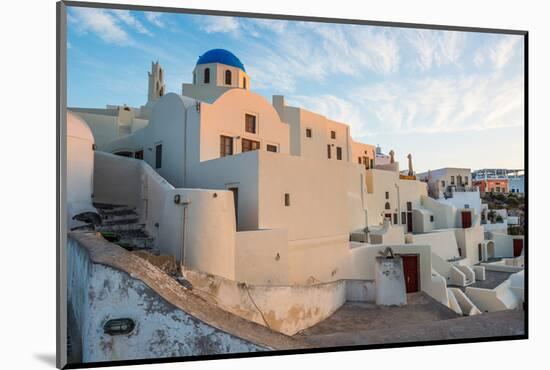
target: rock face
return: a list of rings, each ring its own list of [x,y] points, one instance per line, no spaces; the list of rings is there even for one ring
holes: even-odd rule
[[[308,347],[293,339],[233,315],[210,303],[204,301],[153,264],[105,240],[94,233],[69,233],[67,254],[68,266],[68,292],[69,334],[71,338],[71,350],[79,356],[73,356],[74,362],[96,362],[182,356],[190,356],[247,352]],[[107,322],[114,319],[131,319],[136,326],[127,334],[111,335],[106,333],[104,327]]]

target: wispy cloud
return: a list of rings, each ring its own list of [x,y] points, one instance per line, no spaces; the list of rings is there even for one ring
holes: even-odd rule
[[[122,27],[117,17],[105,10],[92,8],[80,8],[76,7],[71,9],[68,16],[68,20],[78,33],[93,33],[107,43],[126,44],[132,41],[130,36]]]
[[[495,67],[499,69],[504,67],[512,57],[516,51],[516,44],[521,40],[521,36],[507,36],[502,39],[497,45],[490,50],[490,59],[494,64]]]
[[[308,22],[292,22],[269,20],[241,20],[238,24],[239,30],[236,36],[247,44],[247,50],[254,51],[241,56],[246,57],[246,63],[258,88],[271,88],[279,92],[292,92],[299,83],[306,81],[322,82],[331,76],[339,75],[348,76],[359,76],[368,71],[384,75],[391,74],[398,71],[400,60],[399,48],[394,34],[388,29],[380,28],[376,29],[350,26],[330,25]],[[253,38],[256,34],[264,35],[259,39]]]
[[[149,22],[155,26],[160,28],[164,28],[165,24],[163,20],[163,15],[162,13],[154,12],[144,12],[144,15],[148,22]]]
[[[330,119],[340,122],[350,124],[352,129],[352,135],[362,133],[364,134],[369,130],[361,116],[360,106],[349,100],[330,94],[322,94],[324,95],[312,96],[305,96],[301,95],[291,96],[288,97],[288,105],[300,107],[307,109],[311,111],[325,116]]]
[[[417,59],[416,64],[421,70],[425,71],[435,66],[441,66],[451,64],[456,64],[462,53],[464,48],[466,36],[464,32],[448,31],[420,30],[408,30],[403,32],[405,33],[405,37],[413,47],[417,55]]]
[[[232,17],[216,16],[204,16],[206,17],[197,18],[200,28],[207,33],[231,33],[236,34],[239,29],[239,22],[236,18]]]
[[[523,78],[521,74],[509,79],[502,78],[498,73],[488,75],[478,75],[466,77],[431,78],[411,80],[391,83],[377,84],[357,89],[352,95],[358,98],[354,101],[362,106],[361,117],[372,117],[368,127],[377,132],[392,132],[397,134],[472,131],[506,127],[523,126]]]
[[[151,32],[148,31],[138,19],[127,10],[112,10],[111,12],[121,21],[128,26],[134,29],[138,32],[142,34],[151,35]]]

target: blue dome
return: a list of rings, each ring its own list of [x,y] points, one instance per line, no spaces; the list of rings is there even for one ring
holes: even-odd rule
[[[244,65],[242,63],[234,54],[227,50],[223,49],[211,49],[199,57],[196,65],[214,63],[219,63],[239,68],[245,71]]]

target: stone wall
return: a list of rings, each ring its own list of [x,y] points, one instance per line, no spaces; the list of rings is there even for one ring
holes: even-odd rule
[[[81,362],[94,362],[182,356],[236,353],[277,349],[304,348],[297,341],[259,325],[244,320],[202,300],[152,264],[104,240],[94,233],[70,233],[68,240],[68,306],[73,318],[69,324],[73,326],[71,338],[72,344],[81,350],[81,357],[74,360]],[[106,321],[117,318],[131,318],[137,325],[128,335],[111,335],[104,333],[103,327]]]

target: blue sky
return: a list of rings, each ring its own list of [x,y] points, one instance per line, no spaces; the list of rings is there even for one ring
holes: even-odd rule
[[[181,93],[181,82],[190,82],[197,57],[211,48],[225,48],[238,55],[251,79],[251,89],[269,99],[274,94],[286,95],[287,104],[304,107],[350,125],[354,140],[381,145],[384,151],[394,150],[399,161],[406,163],[406,154],[412,153],[416,171],[420,171],[448,166],[477,168],[492,167],[523,168],[524,138],[523,36],[442,31],[227,17],[83,8],[70,7],[68,13],[68,106],[102,107],[108,104],[126,104],[138,107],[146,102],[148,72],[152,60],[159,60],[164,69],[167,91]]]

